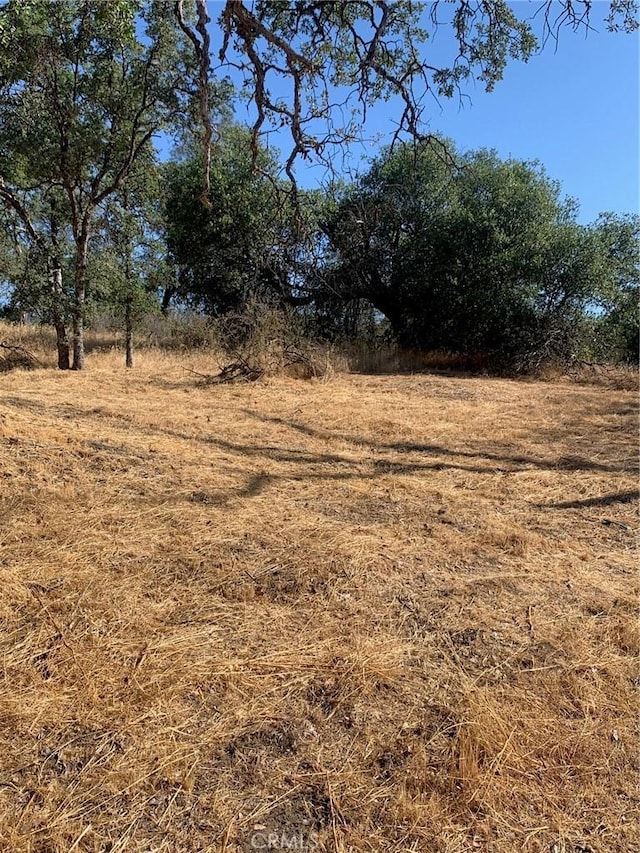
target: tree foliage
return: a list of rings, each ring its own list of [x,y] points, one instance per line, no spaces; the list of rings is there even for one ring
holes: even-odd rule
[[[88,251],[96,214],[100,206],[124,185],[139,157],[148,149],[155,134],[171,125],[184,108],[183,82],[187,75],[174,22],[167,18],[163,4],[152,0],[117,0],[108,4],[91,0],[11,0],[0,8],[0,196],[21,219],[35,242],[40,242],[31,221],[32,193],[53,194],[59,201],[59,217],[70,232],[75,245],[73,324],[74,368],[81,369],[84,364],[83,334],[87,288]]]
[[[159,309],[158,291],[166,283],[167,265],[165,261],[166,250],[163,238],[164,221],[161,198],[161,177],[158,165],[150,154],[139,159],[128,181],[106,202],[96,220],[96,237],[89,261],[89,273],[93,288],[93,303],[97,309],[106,310],[117,328],[124,330],[126,346],[125,362],[127,367],[133,367],[133,337],[135,329],[146,315],[152,314]]]
[[[463,353],[485,353],[495,365],[527,368],[553,357],[570,357],[585,314],[606,294],[618,306],[633,274],[633,239],[618,221],[607,220],[588,228],[577,223],[575,202],[562,198],[559,184],[548,177],[540,164],[500,160],[494,152],[480,151],[462,156],[452,152],[460,167],[453,173],[431,146],[404,145],[379,157],[355,186],[349,188],[327,218],[324,227],[331,246],[328,269],[330,287],[339,290],[344,301],[367,299],[389,321],[398,342],[406,346]]]
[[[228,124],[219,129],[218,140],[214,146],[209,179],[209,206],[199,204],[203,175],[201,160],[195,152],[182,160],[168,163],[165,169],[165,206],[167,246],[177,269],[178,295],[193,305],[202,307],[214,317],[239,308],[251,298],[279,302],[294,300],[296,272],[301,244],[300,208],[293,205],[277,179],[277,164],[265,150],[261,148],[256,164],[252,159],[249,133],[240,127]]]
[[[594,298],[598,309],[592,321],[592,335],[587,351],[590,357],[637,364],[640,348],[640,215],[601,214],[595,225],[599,251],[599,286]]]
[[[211,67],[207,6],[204,0],[179,0],[172,6],[156,0],[9,0],[0,6],[0,199],[8,231],[0,272],[10,285],[12,306],[31,305],[56,326],[60,367],[69,365],[68,325],[73,327],[73,367],[84,366],[83,330],[91,300],[107,297],[133,321],[135,300],[175,264],[179,278],[164,289],[217,314],[236,308],[252,295],[297,306],[329,327],[375,326],[379,311],[386,316],[400,343],[499,352],[509,358],[566,349],[573,329],[593,306],[598,327],[628,325],[618,347],[628,351],[634,332],[630,224],[609,219],[588,230],[577,225],[573,209],[537,164],[503,163],[488,151],[464,157],[423,127],[431,98],[456,96],[473,77],[492,90],[512,60],[523,60],[563,29],[589,26],[590,0],[544,0],[536,22],[523,17],[520,5],[498,0],[457,0],[453,3],[374,0],[281,2],[228,0],[218,8],[222,45],[217,66]],[[322,216],[323,229],[316,227],[318,195],[295,194],[295,159],[314,156],[332,167],[345,144],[360,138],[369,108],[386,100],[396,117],[394,143],[412,136],[416,148],[403,141],[391,156],[382,158]],[[158,134],[183,136],[198,117],[203,129],[201,147],[166,167],[166,259],[154,258],[155,275],[148,265],[149,206],[131,184],[143,163],[151,163]],[[244,131],[224,124],[231,70],[245,82],[237,96],[251,107],[252,127]],[[293,142],[282,167],[294,192],[287,198],[276,159],[263,148],[263,134],[288,127]],[[636,29],[637,0],[611,0],[607,27],[629,31]],[[451,30],[456,48],[449,62],[434,64],[428,39],[438,26]]]
[[[221,62],[243,74],[244,92],[254,107],[253,139],[256,147],[260,134],[286,125],[293,141],[284,168],[292,180],[294,159],[314,155],[331,163],[337,147],[360,137],[368,108],[382,100],[396,103],[396,136],[427,137],[424,120],[434,99],[459,94],[471,79],[478,79],[489,92],[502,77],[509,61],[526,60],[543,44],[567,26],[576,30],[588,27],[592,0],[543,0],[534,19],[526,6],[500,0],[457,0],[453,3],[406,0],[357,0],[351,3],[340,0],[298,0],[288,3],[259,0],[251,5],[240,0],[226,0],[218,19],[224,35]],[[631,31],[637,27],[637,0],[614,0],[609,5],[608,29]],[[456,44],[449,63],[434,64],[428,39],[437,28],[449,28]]]

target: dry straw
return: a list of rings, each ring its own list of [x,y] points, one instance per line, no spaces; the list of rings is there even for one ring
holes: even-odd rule
[[[3,376],[0,394],[0,645],[0,849],[11,853],[249,851],[263,833],[305,833],[327,851],[627,853],[637,847],[637,579],[632,535],[637,522],[635,398],[631,392],[584,385],[423,376],[335,376],[329,384],[283,378],[239,386],[199,387],[192,373],[215,370],[206,353],[183,357],[141,352],[137,370],[125,372],[116,353],[94,353],[86,374],[18,370]]]

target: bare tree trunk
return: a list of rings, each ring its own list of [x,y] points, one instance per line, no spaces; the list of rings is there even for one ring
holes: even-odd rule
[[[62,284],[62,269],[58,258],[53,258],[51,264],[51,282],[53,294],[53,324],[56,331],[58,362],[58,368],[62,370],[66,370],[70,369],[70,348],[66,326],[61,305],[61,301],[63,289]]]
[[[70,346],[66,327],[64,323],[58,324],[57,321],[55,325],[57,342],[58,364],[58,369],[63,370],[70,370]]]
[[[133,303],[134,299],[133,288],[132,256],[133,250],[132,241],[129,232],[126,236],[124,269],[126,285],[125,308],[125,344],[126,348],[125,359],[125,364],[126,368],[133,368]],[[123,196],[125,206],[128,206],[128,194],[125,188]]]
[[[125,364],[127,368],[133,368],[133,331],[132,312],[131,299],[127,299],[125,310],[125,331],[126,349]]]
[[[75,297],[73,315],[73,370],[83,370],[85,366],[84,333],[84,318],[86,299],[86,275],[88,251],[88,232],[84,229],[77,238],[76,247],[75,285]]]
[[[161,312],[163,316],[167,316],[170,304],[172,298],[175,294],[175,288],[169,286],[164,289],[161,306]]]

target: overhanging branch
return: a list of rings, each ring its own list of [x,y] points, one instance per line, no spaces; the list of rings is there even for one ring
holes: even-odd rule
[[[213,126],[211,121],[209,101],[210,40],[207,25],[210,21],[206,6],[206,0],[196,0],[197,21],[194,29],[185,21],[183,7],[184,0],[176,0],[174,11],[180,27],[193,44],[198,64],[199,71],[198,88],[200,118],[203,130],[203,170],[204,174],[203,189],[200,199],[207,209],[212,207],[209,196],[210,187],[211,145],[213,134]]]

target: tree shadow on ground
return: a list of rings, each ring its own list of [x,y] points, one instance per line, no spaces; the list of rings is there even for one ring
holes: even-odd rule
[[[630,503],[640,499],[640,490],[637,489],[595,497],[558,502],[547,504],[536,504],[540,508],[568,509],[577,508],[586,508],[598,506],[604,507],[617,503]]]
[[[401,475],[450,470],[476,474],[516,473],[532,469],[569,471],[586,470],[621,473],[627,471],[626,467],[606,464],[586,459],[559,459],[551,461],[528,456],[454,450],[438,445],[403,442],[378,442],[364,437],[318,429],[282,418],[263,415],[247,410],[241,410],[246,416],[263,423],[280,425],[313,438],[351,444],[355,448],[437,457],[430,461],[359,458],[337,453],[322,453],[268,444],[234,442],[216,435],[190,434],[174,428],[141,423],[129,415],[97,407],[85,408],[67,403],[48,407],[37,401],[16,396],[4,397],[3,404],[31,412],[80,421],[88,420],[114,424],[150,437],[165,435],[191,444],[195,442],[238,456],[305,467],[303,472],[269,473],[249,474],[245,483],[227,494],[194,492],[190,499],[197,502],[225,505],[229,499],[257,497],[276,482],[290,482],[370,480],[391,474]],[[99,445],[102,450],[123,452],[123,446],[109,443]],[[569,508],[574,502],[547,506]],[[91,442],[95,445],[101,440],[96,434]],[[324,470],[314,470],[314,466],[321,466]],[[637,495],[636,491],[620,495]],[[464,460],[476,460],[474,465]],[[339,470],[327,470],[330,465]],[[595,505],[588,502],[575,505]]]
[[[358,447],[364,446],[372,449],[411,453],[417,453],[488,460],[509,464],[533,466],[542,470],[559,470],[570,471],[589,470],[613,473],[622,473],[636,470],[634,466],[623,464],[609,464],[579,457],[560,457],[553,461],[519,454],[514,455],[498,454],[483,450],[475,451],[452,450],[438,445],[407,442],[380,442],[360,436],[327,431],[277,417],[263,415],[243,408],[242,413],[261,422],[282,425],[311,437],[340,441]]]

